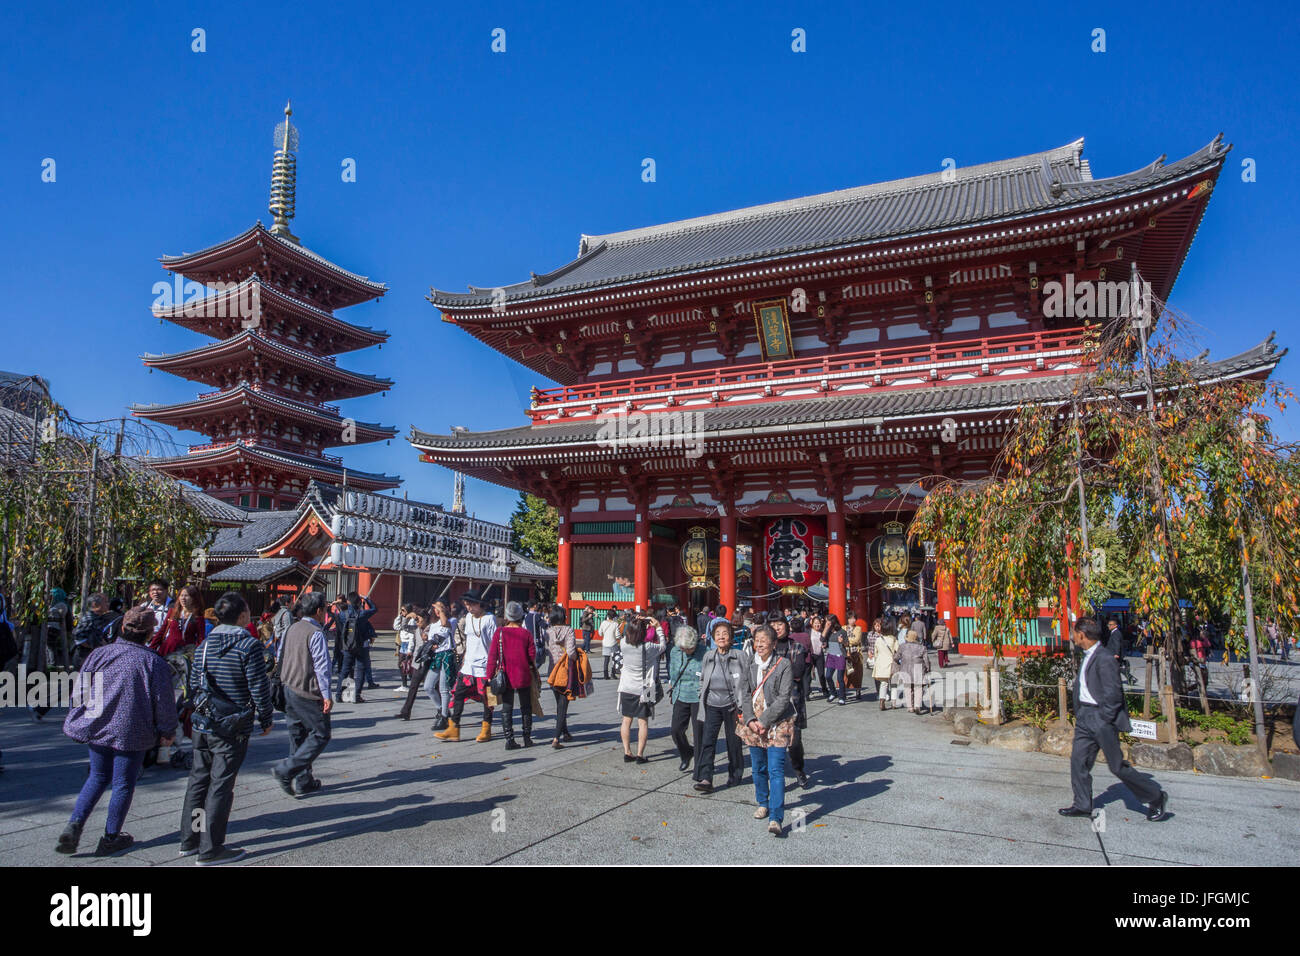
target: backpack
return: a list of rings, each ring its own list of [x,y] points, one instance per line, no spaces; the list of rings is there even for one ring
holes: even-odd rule
[[[342,645],[344,650],[354,654],[361,646],[361,638],[359,625],[360,621],[359,616],[354,609],[347,609],[340,617],[342,636]]]

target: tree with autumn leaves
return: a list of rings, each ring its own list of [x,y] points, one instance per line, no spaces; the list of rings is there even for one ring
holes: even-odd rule
[[[1229,620],[1228,645],[1241,654],[1246,651],[1243,569],[1248,570],[1257,618],[1274,617],[1289,634],[1300,629],[1300,478],[1294,445],[1278,439],[1272,421],[1295,398],[1278,383],[1213,374],[1203,355],[1191,355],[1185,320],[1164,304],[1145,319],[1092,328],[1085,337],[1085,368],[1064,400],[1028,403],[1020,407],[989,477],[978,481],[937,480],[932,486],[910,529],[915,537],[934,541],[978,609],[977,628],[995,645],[1015,632],[1016,622],[1035,617],[1041,597],[1056,601],[1072,570],[1080,579],[1083,604],[1100,604],[1107,594],[1098,551],[1112,564],[1119,556],[1135,613],[1150,620],[1158,642],[1171,656],[1175,681],[1182,682],[1184,618],[1179,601],[1187,601],[1203,618]],[[1106,526],[1111,546],[1101,550],[1087,532]]]
[[[521,492],[509,523],[513,537],[512,547],[520,554],[547,567],[555,567],[558,561],[558,511],[539,496]]]
[[[37,626],[45,619],[52,586],[77,595],[85,582],[89,590],[111,591],[118,580],[148,581],[152,577],[183,581],[189,576],[194,549],[204,547],[213,535],[200,512],[183,495],[178,483],[146,466],[140,458],[120,453],[122,437],[111,453],[112,439],[69,420],[61,408],[51,405],[36,416],[37,432],[30,444],[11,447],[0,465],[0,586],[10,597],[14,624]]]

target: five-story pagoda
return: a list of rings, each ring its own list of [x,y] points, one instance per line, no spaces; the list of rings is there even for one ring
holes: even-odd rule
[[[134,406],[132,414],[208,436],[210,442],[190,447],[188,454],[153,460],[159,470],[194,483],[213,496],[244,508],[263,509],[293,506],[312,479],[338,485],[345,477],[342,459],[325,453],[326,448],[389,439],[394,428],[342,417],[334,401],[387,390],[393,381],[340,367],[333,356],[385,342],[387,333],[341,321],[334,311],[381,297],[387,288],[337,266],[304,247],[288,228],[294,213],[297,131],[290,122],[291,109],[286,105],[284,122],[276,128],[270,211],[275,219],[269,231],[260,222],[239,236],[194,253],[163,257],[160,262],[173,274],[184,277],[195,294],[177,295],[171,304],[155,304],[154,315],[217,340],[180,353],[142,356],[145,364],[212,387],[191,402]],[[399,477],[347,470],[347,485],[362,491],[378,491],[399,485]]]

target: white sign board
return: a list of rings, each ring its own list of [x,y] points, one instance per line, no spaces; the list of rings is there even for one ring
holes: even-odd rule
[[[1130,733],[1131,736],[1151,740],[1158,740],[1157,725],[1155,721],[1137,720],[1131,719],[1132,729]]]

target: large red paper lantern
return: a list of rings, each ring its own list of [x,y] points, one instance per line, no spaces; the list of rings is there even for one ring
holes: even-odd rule
[[[778,587],[785,593],[802,593],[808,588],[821,582],[827,570],[827,542],[825,526],[821,519],[810,517],[788,517],[775,519],[767,525],[763,540],[763,557],[769,583]]]

